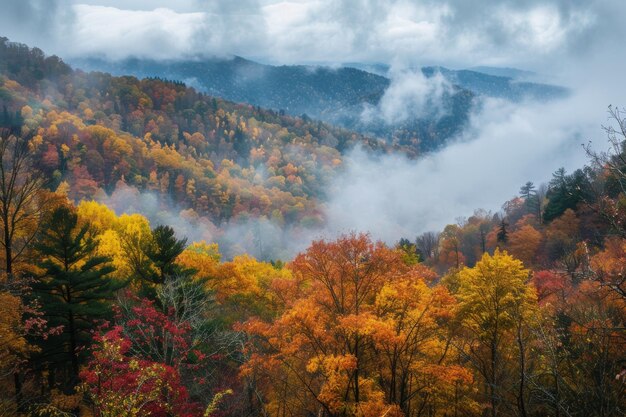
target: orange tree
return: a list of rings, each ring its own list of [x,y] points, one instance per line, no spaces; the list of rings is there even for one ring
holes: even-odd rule
[[[293,273],[293,285],[299,288],[290,292],[298,296],[271,324],[254,318],[241,327],[252,335],[251,358],[244,367],[244,373],[257,373],[264,376],[267,382],[258,384],[265,400],[265,412],[270,415],[304,415],[308,413],[327,416],[389,416],[418,415],[420,409],[437,407],[436,399],[451,393],[455,384],[461,381],[468,382],[471,376],[460,367],[446,366],[446,331],[436,331],[447,319],[449,308],[454,301],[443,288],[427,286],[424,278],[433,279],[433,273],[420,265],[411,266],[404,263],[402,252],[371,241],[367,235],[340,236],[335,242],[316,241],[289,265]]]

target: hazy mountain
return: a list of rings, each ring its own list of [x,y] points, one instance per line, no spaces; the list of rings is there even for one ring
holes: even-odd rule
[[[239,57],[178,61],[165,61],[131,58],[120,61],[108,61],[96,58],[79,59],[71,62],[77,67],[87,70],[99,70],[118,75],[130,74],[140,77],[156,77],[181,81],[209,94],[238,102],[243,102],[293,115],[305,115],[364,133],[377,135],[397,144],[408,145],[419,151],[429,151],[443,146],[448,138],[461,131],[468,118],[476,96],[484,95],[517,101],[525,97],[543,100],[561,96],[566,92],[563,88],[547,85],[516,81],[510,77],[496,76],[469,70],[452,70],[442,67],[425,67],[420,70],[427,80],[440,73],[449,87],[435,97],[425,97],[421,102],[422,110],[404,107],[409,113],[406,117],[393,119],[375,114],[387,90],[396,79],[378,74],[388,74],[383,64],[354,68],[355,64],[336,68],[321,66],[279,66],[265,65]],[[394,103],[400,107],[404,103]],[[369,69],[378,73],[364,71]]]

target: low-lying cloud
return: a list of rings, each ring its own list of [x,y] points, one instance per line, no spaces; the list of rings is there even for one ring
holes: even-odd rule
[[[499,99],[483,98],[473,111],[467,128],[446,148],[412,161],[401,154],[371,155],[357,148],[344,157],[344,169],[329,186],[326,201],[321,204],[327,221],[323,227],[316,229],[285,227],[266,218],[234,220],[218,228],[206,219],[190,217],[188,212],[165,205],[154,196],[135,195],[114,195],[106,202],[119,210],[143,212],[155,223],[170,224],[191,240],[217,241],[228,258],[240,253],[249,253],[262,259],[288,259],[307,247],[312,240],[322,237],[331,239],[342,233],[353,231],[371,232],[372,237],[392,244],[402,237],[412,238],[425,231],[440,231],[446,224],[455,223],[457,218],[470,215],[478,208],[498,211],[503,203],[516,195],[520,186],[529,180],[539,184],[549,181],[553,172],[562,166],[570,172],[585,165],[588,161],[582,145],[592,139],[594,148],[603,149],[607,147],[601,125],[607,123],[607,108],[608,104],[621,105],[626,93],[626,86],[620,83],[620,68],[610,65],[598,65],[599,59],[577,65],[564,80],[572,92],[566,98],[543,103],[535,101],[512,102]],[[401,92],[404,96],[410,97],[411,92]]]
[[[204,241],[218,243],[223,259],[232,259],[235,255],[248,254],[262,260],[290,259],[297,253],[305,249],[314,238],[321,236],[322,231],[291,226],[284,226],[263,216],[233,219],[218,227],[207,218],[198,215],[195,211],[178,207],[171,199],[153,192],[140,191],[134,186],[121,185],[110,195],[101,195],[97,200],[105,204],[119,215],[138,213],[146,217],[153,228],[158,225],[168,225],[174,229],[179,239],[185,238],[190,242]]]
[[[446,114],[447,110],[444,105],[444,96],[453,94],[453,85],[439,72],[435,72],[431,77],[426,77],[420,69],[404,69],[400,70],[392,69],[389,75],[391,83],[377,104],[366,106],[361,115],[362,121],[367,124],[383,122],[388,125],[397,125],[410,119],[419,118],[438,118]]]

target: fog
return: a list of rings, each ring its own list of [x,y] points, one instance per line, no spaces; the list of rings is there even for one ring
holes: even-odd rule
[[[485,99],[477,112],[472,115],[468,129],[450,145],[440,151],[416,160],[410,160],[400,155],[371,156],[359,148],[350,153],[346,161],[347,170],[336,183],[328,205],[328,230],[353,230],[368,231],[377,238],[393,243],[401,237],[413,238],[424,231],[440,231],[446,224],[454,223],[456,218],[471,215],[476,208],[498,211],[503,203],[516,195],[521,185],[528,181],[539,183],[548,181],[559,166],[571,170],[584,166],[586,156],[581,144],[593,135],[600,136],[599,123],[584,117],[586,110],[563,112],[564,102],[515,104],[498,99]]]

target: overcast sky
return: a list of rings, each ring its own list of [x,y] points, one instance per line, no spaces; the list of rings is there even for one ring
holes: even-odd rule
[[[47,51],[66,56],[98,54],[118,59],[129,55],[170,58],[200,54],[213,55],[237,54],[273,63],[336,62],[362,62],[442,64],[454,67],[481,65],[512,66],[554,72],[583,57],[609,42],[622,42],[626,6],[622,0],[286,0],[1,0],[0,30],[11,39],[42,47]]]

